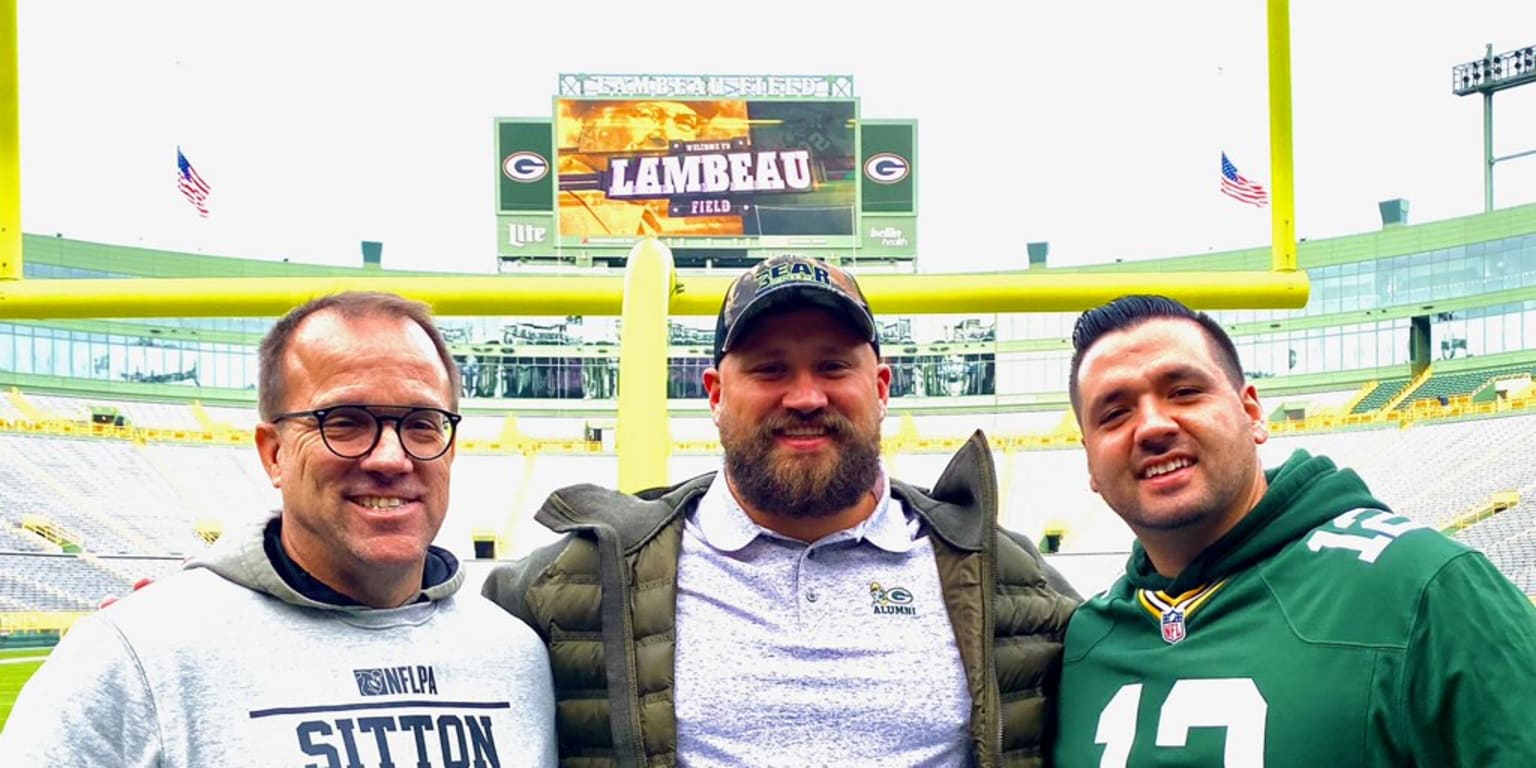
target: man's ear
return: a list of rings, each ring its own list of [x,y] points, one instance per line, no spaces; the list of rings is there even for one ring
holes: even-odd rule
[[[703,372],[703,385],[706,391],[713,421],[718,427],[719,421],[719,410],[722,397],[721,372],[717,367],[710,367]]]
[[[1255,444],[1261,444],[1266,442],[1269,436],[1268,429],[1268,419],[1260,403],[1255,386],[1250,383],[1245,386],[1240,394],[1245,412],[1251,420],[1253,436]]]
[[[893,375],[890,365],[882,361],[877,363],[876,376],[877,397],[880,403],[880,415],[883,419],[887,414],[890,391]]]
[[[281,488],[283,483],[283,477],[279,460],[280,441],[277,425],[266,422],[261,422],[255,427],[255,441],[263,468],[267,473],[274,488]]]

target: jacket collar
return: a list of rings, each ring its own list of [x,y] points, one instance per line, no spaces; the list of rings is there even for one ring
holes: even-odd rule
[[[653,538],[708,489],[715,473],[710,472],[668,488],[651,489],[631,495],[593,484],[578,484],[551,493],[534,518],[553,531],[563,533],[579,529],[602,528],[613,530],[626,554],[631,554]]]
[[[967,551],[982,551],[984,538],[995,528],[998,515],[997,478],[990,445],[982,431],[977,429],[966,441],[948,464],[930,490],[891,478],[892,494],[924,519],[932,532],[954,548]]]

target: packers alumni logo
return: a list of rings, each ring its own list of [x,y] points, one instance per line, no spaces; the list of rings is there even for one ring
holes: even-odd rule
[[[870,589],[874,614],[891,614],[915,616],[917,612],[913,603],[913,594],[908,590],[901,587],[884,588],[877,582],[871,582]]]

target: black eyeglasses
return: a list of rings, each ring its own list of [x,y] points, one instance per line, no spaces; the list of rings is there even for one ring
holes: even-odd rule
[[[333,454],[345,459],[359,459],[372,452],[381,438],[384,422],[394,421],[397,436],[405,453],[416,460],[431,461],[445,454],[452,445],[462,415],[437,408],[347,404],[318,409],[278,414],[271,419],[274,424],[286,419],[301,418],[315,418],[324,443]]]

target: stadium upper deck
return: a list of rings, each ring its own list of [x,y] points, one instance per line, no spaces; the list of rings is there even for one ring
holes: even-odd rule
[[[1298,262],[1311,276],[1312,298],[1305,309],[1218,312],[1217,317],[1233,333],[1246,372],[1270,398],[1320,391],[1352,391],[1371,381],[1396,382],[1400,391],[1428,368],[1441,375],[1536,364],[1536,208],[1535,204],[1427,224],[1389,224],[1377,231],[1298,244]],[[145,320],[19,320],[0,323],[0,385],[41,392],[248,406],[254,402],[255,346],[270,319],[165,318]],[[882,344],[894,369],[893,411],[925,414],[1048,411],[1063,409],[1072,313],[1016,315],[882,317]],[[467,410],[578,413],[606,419],[613,415],[617,367],[617,320],[574,316],[550,318],[444,318],[442,323],[463,369]],[[27,234],[23,239],[26,279],[137,277],[224,277],[240,279],[303,275],[380,274],[375,271],[173,253]],[[702,413],[701,370],[708,365],[710,330],[697,318],[673,324],[669,392],[675,414]],[[1071,268],[1076,272],[1267,269],[1268,248]]]

